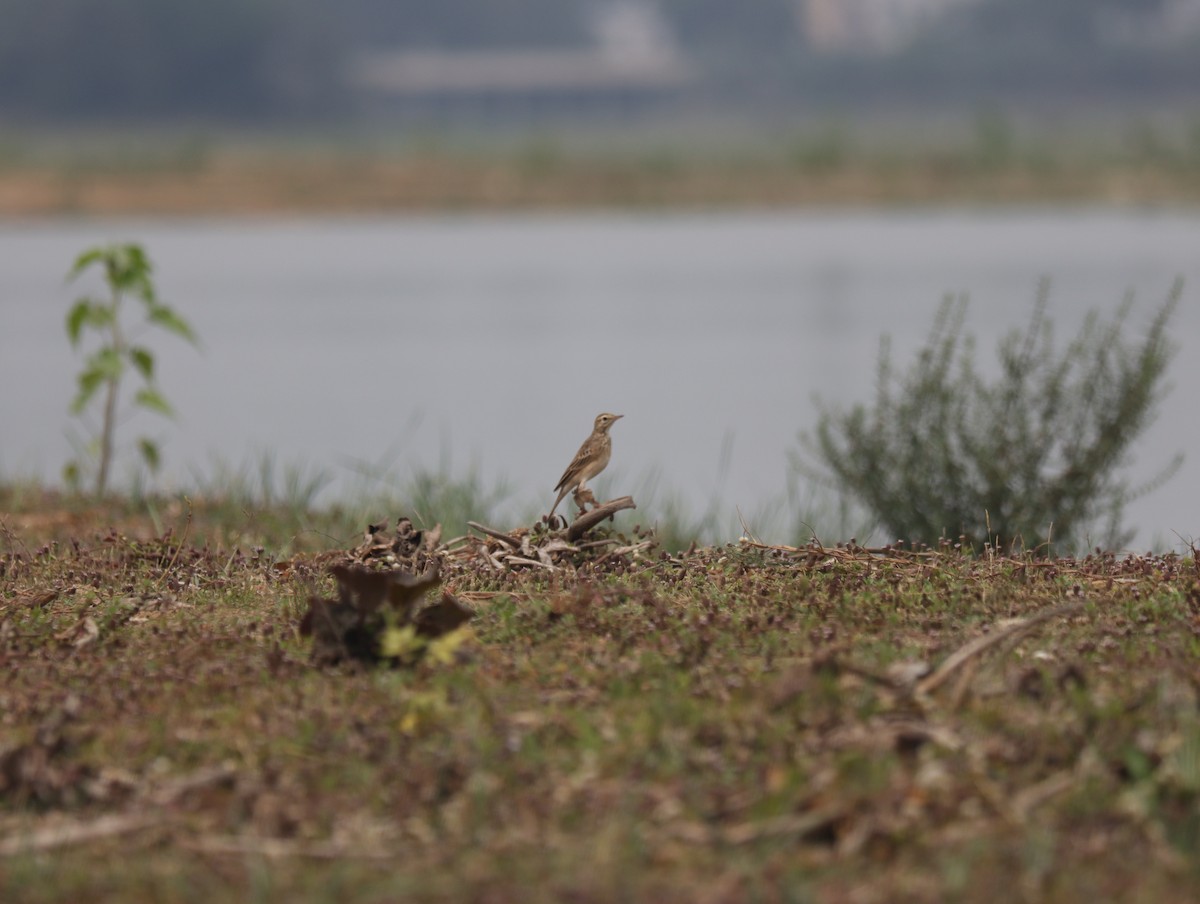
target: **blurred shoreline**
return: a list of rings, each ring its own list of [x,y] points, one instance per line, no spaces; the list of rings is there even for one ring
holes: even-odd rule
[[[785,207],[863,205],[980,204],[985,205],[1082,203],[1121,205],[1192,206],[1200,204],[1200,161],[1029,159],[994,160],[968,152],[881,159],[796,154],[791,158],[698,159],[668,154],[603,159],[534,152],[481,156],[445,154],[368,155],[335,152],[312,155],[209,152],[194,160],[184,156],[163,160],[43,162],[29,159],[0,161],[0,217],[163,215],[172,216],[376,213],[461,210]]]

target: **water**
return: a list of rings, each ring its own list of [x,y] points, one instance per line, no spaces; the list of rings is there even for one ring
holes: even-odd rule
[[[417,466],[435,467],[449,454],[451,471],[479,464],[487,481],[503,477],[514,485],[513,506],[544,511],[553,500],[552,487],[600,410],[620,412],[606,490],[628,493],[652,473],[699,509],[719,495],[733,525],[735,506],[750,517],[781,498],[798,432],[815,422],[814,393],[834,403],[870,398],[880,333],[889,332],[900,363],[922,341],[945,292],[970,293],[969,327],[990,354],[994,334],[1026,322],[1041,277],[1053,280],[1052,310],[1064,339],[1092,306],[1111,312],[1128,290],[1140,299],[1132,324],[1140,329],[1180,274],[1190,283],[1173,331],[1183,347],[1170,372],[1175,388],[1137,449],[1132,475],[1148,476],[1175,451],[1200,448],[1200,428],[1190,390],[1199,378],[1195,337],[1200,336],[1200,220],[1198,212],[1095,209],[936,210],[909,211],[461,215],[295,220],[56,220],[0,224],[0,474],[56,479],[71,451],[65,435],[77,363],[61,332],[64,313],[79,290],[62,279],[76,252],[96,242],[136,239],[148,245],[163,296],[190,318],[204,344],[201,354],[168,336],[147,337],[159,352],[162,390],[182,414],[175,424],[142,414],[123,426],[127,438],[144,431],[162,440],[167,485],[189,483],[220,460],[237,465],[260,454],[331,471],[345,488],[362,466],[402,481]],[[1142,545],[1200,536],[1200,456],[1192,454],[1168,488],[1136,502],[1128,513]]]

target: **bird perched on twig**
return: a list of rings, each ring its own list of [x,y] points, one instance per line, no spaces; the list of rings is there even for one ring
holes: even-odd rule
[[[587,491],[586,482],[600,473],[609,463],[612,446],[609,430],[614,422],[624,416],[610,413],[601,413],[595,418],[593,431],[581,446],[555,487],[558,496],[551,510],[549,517],[553,517],[555,511],[568,492],[575,491],[575,497],[578,502]],[[580,502],[581,510],[584,503]]]

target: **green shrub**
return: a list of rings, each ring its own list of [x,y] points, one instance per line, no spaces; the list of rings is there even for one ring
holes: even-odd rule
[[[802,444],[824,467],[815,469],[799,455],[794,461],[809,476],[827,482],[870,510],[894,539],[931,544],[942,538],[963,536],[971,543],[988,541],[1009,546],[1052,541],[1068,549],[1086,540],[1119,547],[1132,537],[1120,525],[1124,506],[1131,499],[1160,485],[1178,469],[1183,456],[1177,456],[1144,485],[1133,487],[1116,473],[1127,460],[1129,447],[1152,421],[1172,351],[1166,332],[1183,288],[1177,281],[1140,342],[1125,338],[1133,299],[1127,298],[1109,322],[1092,310],[1077,337],[1062,351],[1055,348],[1046,284],[1042,285],[1028,327],[1005,335],[998,344],[999,374],[988,380],[976,370],[973,337],[964,334],[966,299],[947,298],[938,312],[929,339],[906,374],[893,373],[886,336],[881,346],[876,400],[872,408],[859,404],[844,412],[822,405],[815,433],[802,436]]]

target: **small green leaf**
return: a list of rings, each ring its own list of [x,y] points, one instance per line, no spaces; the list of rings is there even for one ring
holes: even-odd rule
[[[102,328],[110,325],[115,320],[115,309],[110,305],[97,303],[93,302],[89,308],[88,319],[88,325]]]
[[[90,326],[102,328],[110,325],[114,319],[114,310],[109,306],[85,297],[78,300],[68,313],[66,323],[68,336],[73,346],[77,346],[84,328]]]
[[[166,400],[157,390],[150,388],[144,388],[135,395],[134,403],[157,412],[167,417],[174,417],[174,411]]]
[[[126,268],[132,273],[143,279],[149,276],[152,268],[144,249],[140,244],[132,243],[122,246],[125,257]]]
[[[72,492],[76,492],[80,486],[81,478],[81,474],[80,467],[77,461],[73,460],[65,465],[63,469],[63,479],[65,484]]]
[[[393,627],[385,630],[381,638],[380,651],[383,656],[397,658],[405,662],[410,662],[414,661],[426,645],[426,640],[416,633],[416,628],[412,625],[407,625],[403,627]]]
[[[147,438],[143,437],[139,439],[138,444],[141,455],[147,466],[153,472],[157,472],[160,466],[160,454],[157,444]]]
[[[107,380],[118,380],[125,370],[125,363],[121,356],[115,349],[106,346],[97,350],[87,361],[88,370],[94,370]]]
[[[153,308],[158,305],[157,296],[153,284],[147,279],[140,282],[134,289],[136,294],[148,307]]]
[[[77,257],[69,274],[69,279],[74,279],[84,270],[90,265],[103,259],[107,253],[106,249],[99,247],[94,247],[82,253]]]
[[[469,627],[462,626],[440,637],[430,640],[428,644],[428,654],[431,661],[436,664],[446,666],[454,665],[460,648],[474,635]]]
[[[105,376],[96,370],[88,367],[77,376],[78,390],[77,394],[71,405],[72,412],[77,414],[82,410],[101,385],[106,382]]]
[[[142,376],[148,381],[153,379],[154,363],[154,358],[152,353],[148,349],[138,346],[129,349],[129,355],[135,367]]]
[[[193,344],[196,344],[196,338],[189,324],[169,307],[156,304],[151,307],[148,317],[151,322],[160,326],[167,330],[180,336]]]
[[[111,248],[103,256],[106,267],[106,274],[111,287],[115,290],[124,291],[135,291],[141,294],[148,291],[152,294],[149,284],[150,265],[143,249],[138,244],[126,244]]]
[[[91,302],[87,299],[79,299],[68,313],[66,320],[66,329],[71,345],[77,347],[82,329],[89,316]]]

